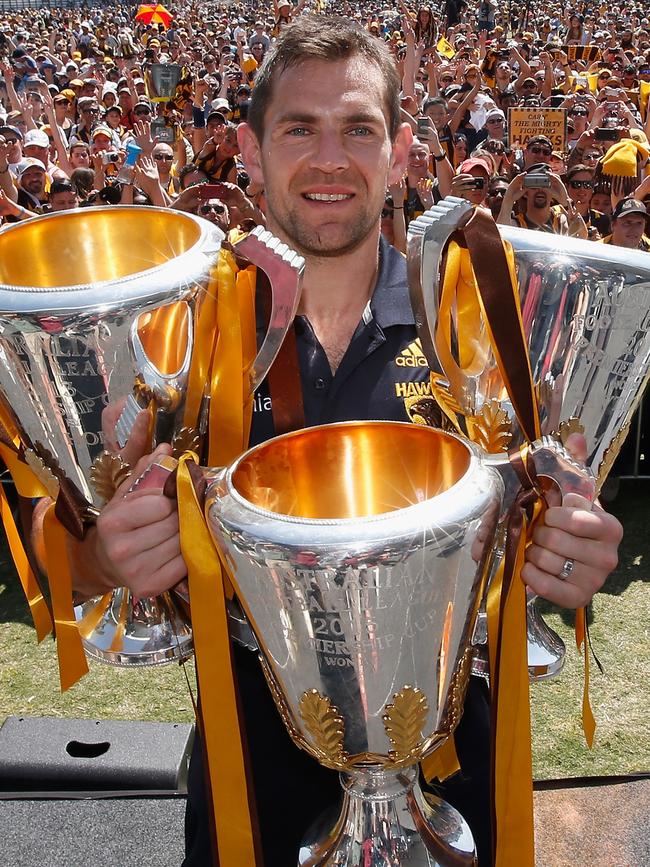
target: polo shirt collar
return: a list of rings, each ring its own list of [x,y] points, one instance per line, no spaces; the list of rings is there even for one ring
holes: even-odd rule
[[[410,300],[405,257],[381,236],[379,246],[379,269],[376,283],[370,303],[370,312],[377,325],[382,329],[396,325],[414,325],[415,321]],[[368,313],[367,308],[364,314],[364,320]]]

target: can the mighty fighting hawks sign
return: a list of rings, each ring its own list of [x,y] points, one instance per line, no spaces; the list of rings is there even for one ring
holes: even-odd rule
[[[508,115],[508,140],[511,147],[517,143],[523,148],[531,138],[537,135],[546,135],[552,143],[553,149],[559,151],[566,151],[567,123],[566,110],[558,108],[529,107],[531,108],[510,108]]]

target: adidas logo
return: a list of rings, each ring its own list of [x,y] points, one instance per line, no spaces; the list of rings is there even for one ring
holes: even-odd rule
[[[405,348],[395,360],[395,362],[398,366],[415,367],[427,367],[428,363],[422,351],[420,340],[418,338]]]

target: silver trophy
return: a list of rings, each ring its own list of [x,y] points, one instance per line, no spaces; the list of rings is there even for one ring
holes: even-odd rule
[[[475,853],[471,832],[459,813],[437,798],[424,798],[417,781],[417,763],[451,734],[460,718],[473,655],[470,643],[496,527],[504,507],[520,489],[516,474],[508,465],[493,469],[494,460],[463,438],[431,428],[395,422],[351,422],[308,429],[278,437],[248,451],[226,470],[209,471],[205,511],[210,530],[228,564],[238,597],[259,646],[263,670],[281,716],[294,742],[324,765],[339,771],[345,795],[342,812],[336,820],[310,830],[297,859],[301,866],[326,864],[353,867],[360,865],[474,865]],[[530,450],[538,473],[569,482],[584,478],[558,444],[541,442]]]
[[[154,63],[145,68],[145,82],[148,96],[151,101],[156,102],[167,102],[173,98],[182,75],[182,68],[179,64],[161,63]]]
[[[522,318],[541,415],[542,433],[564,440],[574,431],[585,434],[588,452],[586,464],[597,479],[597,490],[603,483],[621,447],[650,375],[650,261],[646,253],[534,231],[498,226],[502,238],[511,244],[515,255]],[[445,251],[451,236],[471,219],[474,209],[467,201],[449,197],[409,225],[409,279],[413,306],[424,351],[435,370],[442,330],[450,325],[453,343],[458,335],[457,311],[453,310],[451,323],[440,322],[441,270]],[[471,368],[463,368],[457,357],[450,370],[443,370],[438,385],[464,419],[476,420],[489,433],[497,431],[504,456],[507,449],[521,445],[521,434],[482,322],[474,337],[481,351],[474,354]],[[563,665],[565,648],[560,638],[544,623],[531,598],[528,617],[529,669],[534,680],[557,674]]]
[[[195,320],[208,291],[219,291],[213,275],[224,235],[212,222],[176,210],[116,206],[63,212],[7,227],[0,232],[0,391],[21,436],[21,457],[46,485],[67,528],[80,537],[131,470],[120,454],[140,411],[149,415],[144,453],[160,442],[171,443],[176,453],[200,448],[208,396],[203,397],[198,420],[185,417],[188,376],[195,346]],[[190,622],[172,594],[139,600],[124,588],[77,606],[76,615],[87,654],[117,665],[149,665],[187,656],[192,650]],[[272,290],[271,325],[249,374],[251,394],[263,379],[295,315],[304,261],[259,226],[235,246],[235,254],[267,271]]]

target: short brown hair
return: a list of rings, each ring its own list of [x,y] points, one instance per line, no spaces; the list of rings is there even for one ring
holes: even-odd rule
[[[384,44],[357,25],[342,17],[301,16],[297,21],[284,29],[281,35],[268,53],[256,74],[247,119],[257,138],[261,141],[264,131],[264,119],[273,94],[274,80],[286,70],[313,60],[333,62],[359,56],[379,68],[385,87],[385,95],[391,140],[396,136],[400,123],[400,107],[399,102],[400,80],[392,58]]]

